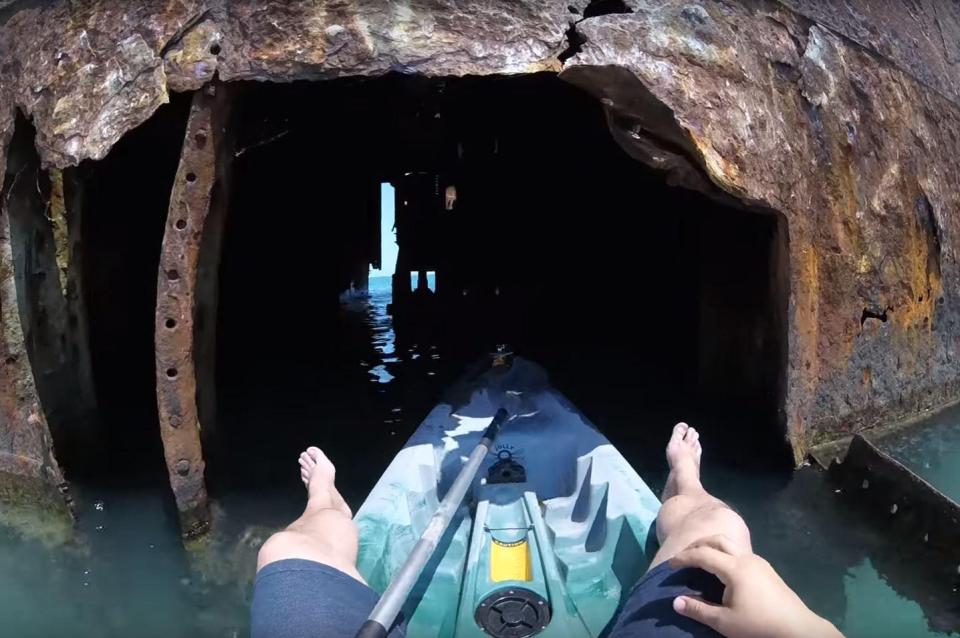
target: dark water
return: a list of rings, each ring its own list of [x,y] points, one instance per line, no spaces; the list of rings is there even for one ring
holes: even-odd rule
[[[227,637],[247,635],[248,582],[254,553],[247,545],[298,514],[303,497],[295,463],[300,444],[314,442],[324,446],[338,465],[338,481],[350,504],[357,508],[387,462],[456,375],[461,364],[446,360],[443,347],[430,341],[399,343],[386,310],[390,292],[374,279],[371,298],[347,301],[343,315],[344,329],[325,366],[299,389],[322,402],[326,414],[316,415],[316,403],[298,402],[293,393],[279,400],[242,402],[243,409],[225,410],[222,429],[232,433],[228,443],[210,449],[211,492],[216,499],[220,534],[209,562],[191,564],[180,544],[169,496],[162,483],[147,481],[117,485],[74,483],[80,539],[67,547],[50,547],[0,531],[0,636],[37,637]],[[814,610],[835,622],[851,638],[944,636],[930,626],[957,627],[948,611],[931,604],[922,568],[912,563],[881,532],[866,526],[816,470],[776,471],[723,461],[711,455],[711,431],[704,431],[704,477],[707,487],[736,507],[751,526],[757,551],[765,555]],[[666,478],[660,451],[672,422],[656,423],[656,439],[623,435],[637,429],[628,404],[617,406],[577,406],[600,425],[656,491]],[[911,454],[955,482],[957,442],[929,442],[919,429]],[[247,437],[263,436],[263,423],[296,424],[297,428],[277,428],[278,436],[251,446]],[[276,467],[273,446],[289,457],[289,467]],[[352,339],[366,341],[362,348],[343,343]],[[291,379],[278,379],[278,386],[289,386]]]

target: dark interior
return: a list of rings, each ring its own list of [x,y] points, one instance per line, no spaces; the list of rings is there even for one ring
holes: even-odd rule
[[[786,350],[785,228],[776,214],[727,207],[699,194],[666,186],[662,178],[630,158],[613,142],[599,102],[549,73],[515,77],[433,79],[405,76],[244,87],[237,101],[235,160],[220,272],[218,351],[218,418],[206,448],[213,491],[290,479],[296,450],[313,441],[341,460],[340,475],[357,505],[401,443],[463,369],[501,344],[544,365],[564,393],[639,465],[660,468],[665,434],[678,418],[724,430],[722,453],[735,462],[789,464],[780,410]],[[366,367],[383,358],[371,348],[369,328],[343,309],[337,298],[379,257],[378,189],[381,181],[395,184],[399,255],[393,305],[398,378],[387,387],[371,382]],[[436,294],[410,289],[410,272],[436,271]],[[453,210],[445,210],[446,186],[455,185],[458,197]],[[431,377],[414,374],[420,365],[433,365]]]
[[[710,438],[717,454],[737,463],[790,466],[782,410],[786,349],[786,228],[777,214],[722,205],[704,195],[667,186],[662,177],[627,156],[612,139],[600,103],[551,74],[435,79],[402,75],[320,82],[232,85],[234,109],[226,157],[232,158],[222,239],[216,332],[216,418],[204,419],[202,433],[213,495],[294,485],[296,453],[311,442],[323,446],[338,463],[343,491],[357,506],[403,441],[461,373],[501,344],[545,366],[556,385],[615,443],[654,485],[662,468],[662,445],[672,423],[683,418],[724,435]],[[58,443],[69,475],[163,475],[157,418],[153,340],[157,269],[167,209],[191,95],[177,95],[144,124],[124,136],[105,159],[67,171],[71,201],[83,212],[79,256],[87,311],[99,426],[80,445]],[[380,259],[380,182],[394,184],[399,257],[389,329],[395,333],[395,353],[375,350],[372,317],[337,300],[345,289],[365,286],[367,269]],[[436,272],[436,293],[411,288],[410,277],[422,271]],[[370,368],[384,363],[394,379],[388,384],[371,381]],[[448,211],[443,200],[448,186],[456,186],[456,204]]]
[[[179,159],[190,102],[190,95],[173,95],[171,103],[163,106],[146,122],[120,139],[104,160],[82,162],[73,175],[82,212],[82,250],[78,256],[82,272],[89,325],[91,360],[100,419],[96,436],[88,438],[80,461],[66,465],[70,477],[146,476],[165,477],[157,413],[154,342],[154,323],[159,257],[172,186]]]

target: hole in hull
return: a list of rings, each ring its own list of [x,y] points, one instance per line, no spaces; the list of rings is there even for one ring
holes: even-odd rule
[[[511,78],[396,78],[248,86],[237,122],[238,148],[250,148],[236,161],[220,271],[221,295],[218,316],[218,422],[205,450],[213,492],[250,481],[285,483],[288,450],[307,447],[322,435],[326,452],[345,461],[338,471],[352,505],[357,506],[404,439],[463,370],[502,342],[544,365],[559,388],[640,466],[662,467],[662,439],[673,423],[684,418],[728,433],[712,449],[748,463],[790,464],[781,411],[786,360],[786,228],[780,216],[770,211],[733,209],[699,194],[668,187],[661,177],[629,158],[612,140],[599,103],[550,74]],[[385,180],[396,189],[397,267],[389,307],[354,316],[337,301],[375,261],[381,246],[379,190]],[[363,462],[352,462],[360,430],[365,432]],[[284,216],[264,225],[262,210],[286,210]],[[378,322],[388,322],[394,341],[383,341]],[[336,156],[318,160],[317,148],[338,148]],[[264,470],[253,477],[242,469],[251,462]],[[456,187],[456,205],[447,207],[451,184]],[[264,422],[273,424],[268,438],[261,429]]]
[[[82,195],[82,236],[85,249],[79,257],[90,330],[91,359],[98,406],[98,429],[86,438],[81,448],[90,454],[83,464],[67,468],[70,479],[120,477],[125,481],[141,477],[161,486],[167,482],[158,430],[154,339],[157,277],[161,245],[190,103],[190,95],[172,95],[171,103],[160,108],[149,121],[125,135],[102,161],[82,163],[75,176]]]

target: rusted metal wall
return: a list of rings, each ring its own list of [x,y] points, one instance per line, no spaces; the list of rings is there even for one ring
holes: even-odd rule
[[[0,29],[0,50],[8,49],[15,64],[4,65],[13,100],[33,119],[38,130],[38,146],[45,162],[62,169],[88,158],[102,159],[123,133],[146,120],[168,97],[168,92],[196,89],[218,74],[221,80],[265,80],[324,79],[354,75],[377,75],[392,71],[441,75],[536,72],[561,68],[557,56],[566,47],[565,32],[572,17],[566,0],[524,0],[510,3],[508,11],[498,4],[472,3],[463,6],[453,0],[422,0],[405,6],[373,0],[343,3],[271,1],[242,0],[237,2],[147,0],[134,4],[87,0],[79,2],[56,1],[42,8],[29,7],[12,15]]]
[[[847,9],[799,0],[723,2],[716,0],[648,2],[632,0],[634,12],[581,19],[565,1],[496,3],[417,0],[408,6],[364,0],[342,3],[147,1],[135,5],[91,0],[24,8],[0,27],[0,109],[16,103],[35,121],[42,160],[57,168],[103,157],[121,134],[147,119],[172,91],[196,88],[212,78],[281,81],[379,74],[392,70],[437,75],[517,73],[565,68],[561,76],[599,97],[607,108],[613,133],[635,157],[663,171],[669,181],[747,206],[782,213],[789,238],[789,348],[784,409],[790,439],[799,460],[811,444],[923,411],[960,396],[960,290],[956,253],[960,227],[960,182],[954,159],[960,154],[955,8],[940,4],[848,3]],[[558,57],[570,44],[565,35],[573,22],[585,41],[562,66]],[[195,480],[196,467],[190,469],[170,477],[179,485]],[[0,137],[9,136],[11,119],[0,119]],[[185,383],[160,377],[161,386]],[[903,24],[903,34],[883,25]]]
[[[780,211],[787,218],[790,256],[789,352],[785,409],[790,438],[799,461],[812,444],[935,408],[960,395],[960,368],[955,364],[960,338],[960,277],[956,243],[960,233],[960,174],[953,159],[960,150],[960,113],[953,103],[875,54],[775,4],[765,8],[706,1],[695,4],[668,1],[632,14],[601,16],[578,25],[587,40],[581,53],[568,61],[563,76],[603,99],[622,142],[635,148],[635,156],[671,172],[675,180],[701,189],[716,186],[747,204]]]
[[[960,3],[950,0],[920,0],[910,3],[869,0],[847,0],[843,3],[818,0],[777,0],[812,21],[829,28],[882,57],[891,64],[960,106]]]
[[[37,390],[50,429],[58,443],[83,445],[82,438],[94,414],[95,404],[83,299],[78,293],[78,268],[70,248],[70,227],[77,236],[79,218],[68,214],[61,172],[55,169],[48,171],[41,170],[30,139],[23,136],[30,131],[25,125],[23,133],[15,136],[14,144],[19,146],[17,164],[11,171],[15,177],[6,195],[5,206],[8,215],[21,327]]]
[[[0,203],[0,505],[6,513],[12,507],[32,506],[48,511],[53,517],[66,518],[71,515],[65,481],[54,455],[52,439],[38,397],[21,326],[19,308],[20,302],[16,285],[9,213],[6,200]],[[12,135],[13,123],[12,112],[0,109],[0,179],[5,175],[8,144]],[[0,99],[3,95],[3,84],[0,82]],[[5,183],[7,191],[12,184]]]
[[[175,178],[162,248],[158,278],[155,339],[158,406],[166,461],[184,535],[190,537],[203,533],[210,526],[210,516],[204,479],[205,464],[202,452],[196,392],[194,313],[200,249],[217,173],[216,158],[223,136],[227,99],[226,92],[211,84],[194,94],[179,165]]]

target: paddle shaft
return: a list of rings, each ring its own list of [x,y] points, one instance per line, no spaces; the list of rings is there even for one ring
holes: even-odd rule
[[[485,431],[478,445],[474,448],[460,472],[447,492],[407,560],[397,573],[357,634],[355,638],[385,638],[425,566],[433,554],[474,479],[484,458],[489,450],[507,416],[506,409],[500,408]]]

